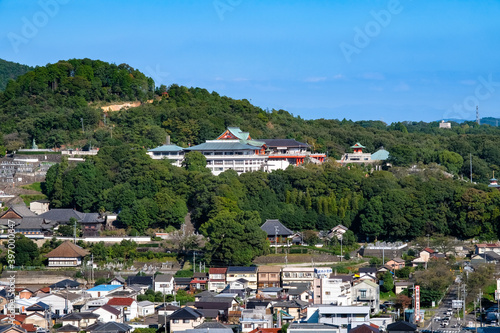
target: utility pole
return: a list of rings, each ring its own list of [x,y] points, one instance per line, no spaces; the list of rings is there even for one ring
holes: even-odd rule
[[[76,219],[74,222],[74,243],[76,246]]]
[[[472,184],[472,157],[470,152],[470,181]]]
[[[195,273],[196,264],[195,263],[196,251],[194,251],[193,254],[193,273]]]
[[[479,292],[479,301],[480,315],[481,323],[481,327],[483,327],[482,308],[482,292],[480,287]]]

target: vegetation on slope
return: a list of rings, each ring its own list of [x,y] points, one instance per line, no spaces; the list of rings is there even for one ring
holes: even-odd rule
[[[7,84],[10,80],[15,80],[19,76],[24,74],[34,69],[29,66],[16,63],[0,59],[0,91],[2,91],[6,88]]]

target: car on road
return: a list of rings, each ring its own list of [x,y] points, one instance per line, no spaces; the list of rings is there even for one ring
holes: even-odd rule
[[[442,318],[439,316],[435,316],[434,319],[436,321],[440,321]]]

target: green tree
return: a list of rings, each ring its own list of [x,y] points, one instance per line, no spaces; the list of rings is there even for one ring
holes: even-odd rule
[[[393,291],[394,287],[394,280],[391,272],[386,272],[383,277],[383,283],[382,287],[383,291],[388,292],[389,292]]]
[[[235,265],[249,265],[254,257],[265,254],[269,252],[269,243],[266,239],[266,233],[260,227],[261,221],[257,212],[247,212],[237,213],[226,211],[222,211],[218,215],[211,219],[200,227],[200,232],[209,240],[205,248],[205,253],[207,261],[214,264]]]
[[[206,166],[207,164],[205,156],[200,152],[198,151],[191,151],[186,154],[185,155],[183,162],[182,160],[182,165],[186,170],[191,171],[199,171],[206,172],[207,170]]]

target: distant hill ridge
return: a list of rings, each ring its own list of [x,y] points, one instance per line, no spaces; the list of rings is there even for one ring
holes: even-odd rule
[[[0,59],[0,91],[3,91],[7,85],[10,79],[15,80],[19,76],[33,70],[35,68],[25,65]]]
[[[483,117],[485,118],[480,118],[480,124],[483,125],[499,126],[500,120],[500,118],[488,117]],[[457,119],[451,118],[453,119],[444,119],[444,121],[449,122],[455,122],[460,124],[466,122],[475,122],[475,118],[474,120],[461,119]]]

